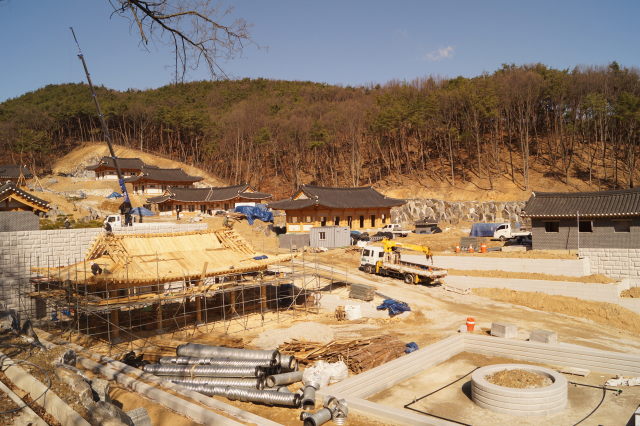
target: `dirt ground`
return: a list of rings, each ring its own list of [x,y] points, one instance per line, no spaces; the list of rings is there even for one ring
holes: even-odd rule
[[[467,423],[477,426],[491,425],[536,426],[572,425],[586,417],[600,402],[603,392],[598,389],[569,385],[568,391],[569,403],[565,410],[555,415],[534,418],[518,417],[496,413],[479,407],[471,399],[471,390],[470,377],[468,376],[458,382],[434,394],[411,405],[412,408],[459,422]],[[512,364],[535,365],[553,369],[558,369],[564,366],[554,366],[510,359],[463,352],[448,360],[367,399],[384,405],[399,408],[462,377],[479,367],[507,363]],[[621,396],[615,396],[614,392],[608,392],[603,403],[594,414],[581,424],[586,425],[633,425],[632,417],[640,399],[640,387],[623,387]],[[569,381],[597,386],[601,386],[613,375],[593,371],[586,377],[566,376]]]
[[[500,386],[521,389],[531,389],[545,387],[554,383],[548,378],[536,373],[521,369],[505,369],[495,372],[494,374],[485,376],[485,378],[488,382]]]
[[[614,284],[618,281],[615,280],[600,274],[595,274],[587,276],[578,277],[559,275],[553,275],[541,273],[528,273],[518,272],[492,271],[469,270],[447,269],[448,275],[497,278],[514,279],[541,280],[560,281],[603,284]]]

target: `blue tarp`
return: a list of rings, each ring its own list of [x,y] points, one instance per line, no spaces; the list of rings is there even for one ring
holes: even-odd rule
[[[385,299],[381,305],[376,308],[379,310],[383,310],[388,308],[390,316],[394,316],[403,312],[407,311],[411,311],[410,307],[406,303],[397,301],[392,299]]]
[[[112,192],[109,196],[105,197],[109,199],[114,198],[119,198],[123,196],[117,192]]]
[[[498,226],[503,223],[473,223],[471,231],[469,236],[474,237],[493,237],[494,233]]]
[[[268,212],[260,208],[251,206],[239,206],[235,208],[235,213],[240,213],[245,214],[250,225],[253,225],[254,220],[258,219],[264,222],[268,222],[273,223],[274,219],[272,212]]]
[[[269,258],[265,255],[260,255],[262,256],[256,256],[252,258],[255,260],[263,260]]]
[[[153,216],[155,215],[152,211],[142,207],[136,207],[131,210],[131,215],[140,216],[138,215],[147,216]]]

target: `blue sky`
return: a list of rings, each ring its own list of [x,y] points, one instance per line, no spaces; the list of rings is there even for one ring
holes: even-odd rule
[[[604,65],[614,60],[625,66],[640,66],[640,2],[636,1],[450,1],[376,1],[239,0],[231,2],[236,6],[233,17],[242,17],[254,23],[252,34],[254,41],[268,49],[246,48],[243,57],[223,65],[226,71],[235,77],[305,80],[355,86],[371,82],[383,83],[391,79],[409,80],[428,75],[474,77],[485,71],[493,72],[503,63],[543,63],[554,68],[571,68],[579,64]],[[68,27],[74,27],[94,82],[117,90],[155,88],[171,83],[171,49],[151,46],[149,53],[140,49],[138,35],[129,32],[129,23],[122,18],[109,16],[112,10],[108,0],[4,0],[0,5],[0,102],[50,84],[87,81]],[[203,68],[191,74],[191,79],[198,80],[210,78]]]

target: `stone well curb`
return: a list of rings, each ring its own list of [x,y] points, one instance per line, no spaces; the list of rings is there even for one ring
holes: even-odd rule
[[[480,368],[472,373],[471,382],[472,400],[479,406],[495,412],[525,417],[544,416],[557,413],[565,409],[568,403],[568,381],[562,374],[550,369],[542,367],[518,364],[498,364]],[[508,370],[519,369],[542,375],[550,379],[554,382],[549,386],[533,389],[516,389],[492,384],[485,379],[486,376],[504,369]]]
[[[89,423],[70,407],[51,390],[47,391],[47,387],[21,368],[9,358],[0,351],[0,368],[11,381],[15,385],[26,392],[52,416],[63,425],[91,426]]]

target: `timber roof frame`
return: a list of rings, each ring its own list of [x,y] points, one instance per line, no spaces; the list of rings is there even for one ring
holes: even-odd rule
[[[640,188],[587,192],[568,193],[548,192],[533,192],[523,211],[523,216],[534,218],[575,218],[578,213],[580,217],[611,218],[640,216]]]
[[[340,209],[376,208],[387,207],[396,207],[405,204],[406,200],[402,199],[390,198],[372,188],[372,186],[347,188],[341,187],[325,187],[303,184],[290,199],[270,203],[266,206],[275,210],[298,210],[314,206],[321,206],[329,208]]]

